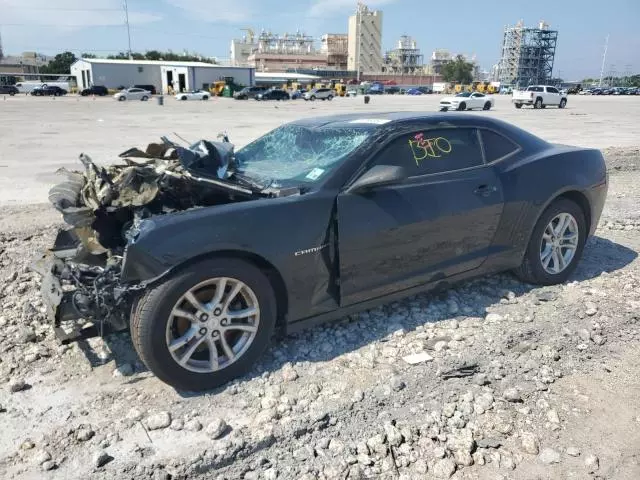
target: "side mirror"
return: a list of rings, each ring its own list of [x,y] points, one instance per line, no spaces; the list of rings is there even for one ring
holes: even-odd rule
[[[348,193],[360,193],[371,189],[375,187],[400,183],[406,179],[407,175],[403,167],[386,165],[379,165],[372,168],[355,181],[347,190]]]

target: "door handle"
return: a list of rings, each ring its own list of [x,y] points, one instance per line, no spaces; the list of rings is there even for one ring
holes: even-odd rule
[[[487,197],[498,190],[497,189],[496,187],[491,185],[480,185],[479,187],[474,190],[474,194],[485,197]]]

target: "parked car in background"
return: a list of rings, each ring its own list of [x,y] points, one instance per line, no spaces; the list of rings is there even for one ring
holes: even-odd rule
[[[139,88],[128,88],[130,89],[125,89],[113,95],[113,99],[114,98],[119,101],[133,100],[137,100],[146,101],[150,98],[152,92]]]
[[[304,99],[310,101],[315,101],[316,99],[325,100],[331,100],[335,97],[335,93],[332,89],[326,88],[315,88],[304,94]]]
[[[346,95],[348,97],[356,97],[358,94],[357,88],[353,87],[349,87],[347,90]]]
[[[433,93],[433,89],[429,87],[417,87],[417,89],[421,91],[424,94],[431,94]]]
[[[567,95],[561,93],[556,87],[541,85],[534,85],[526,88],[526,90],[514,90],[512,100],[516,108],[520,108],[524,105],[530,105],[537,109],[545,108],[547,106],[556,106],[559,108],[565,108],[567,101]]]
[[[411,88],[405,91],[406,95],[423,95],[423,92],[418,88]]]
[[[297,99],[302,98],[303,94],[301,90],[291,90],[293,91],[289,91],[290,98],[293,100]]]
[[[381,84],[373,84],[364,92],[368,95],[381,95],[385,93],[385,87]]]
[[[385,89],[385,93],[388,94],[396,94],[400,93],[400,88],[396,86],[390,86]]]
[[[62,96],[67,94],[67,91],[57,86],[51,86],[47,85],[42,87],[35,88],[31,91],[31,95],[36,96]]]
[[[201,90],[196,90],[194,91],[184,92],[176,94],[174,97],[178,100],[184,101],[191,100],[209,100],[211,93],[207,91]]]
[[[276,88],[272,88],[256,95],[254,99],[260,101],[275,100],[288,100],[291,98],[288,92],[282,89]]]
[[[95,85],[88,88],[82,90],[80,93],[81,96],[97,95],[98,96],[105,96],[109,94],[107,87],[103,86]]]
[[[156,95],[157,91],[156,92],[156,87],[153,85],[135,85],[131,88],[136,88],[148,91],[149,92],[153,95]]]
[[[457,110],[463,111],[475,109],[490,110],[494,105],[494,99],[492,96],[483,94],[479,92],[463,92],[453,96],[443,97],[440,102],[440,111]]]
[[[252,87],[246,87],[238,91],[233,94],[233,98],[239,100],[245,100],[255,98],[256,95],[263,93],[267,90],[265,87],[256,86]]]
[[[13,85],[0,85],[0,94],[4,95],[8,95],[7,94],[11,96],[15,95],[19,93],[19,91],[17,87]]]

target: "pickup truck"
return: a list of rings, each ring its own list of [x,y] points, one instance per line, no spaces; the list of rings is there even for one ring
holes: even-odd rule
[[[531,105],[536,109],[544,108],[549,105],[564,108],[567,102],[567,96],[561,93],[557,88],[550,86],[530,86],[525,89],[527,90],[514,90],[512,100],[516,108],[520,109],[524,105]]]

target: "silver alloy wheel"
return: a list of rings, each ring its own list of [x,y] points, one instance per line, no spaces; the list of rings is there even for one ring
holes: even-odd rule
[[[546,272],[553,275],[558,274],[565,270],[570,264],[574,257],[579,243],[579,231],[577,222],[571,214],[567,213],[560,213],[551,220],[545,229],[541,240],[540,253],[540,259],[543,267]]]
[[[167,346],[174,360],[185,369],[198,373],[209,373],[221,370],[238,360],[247,350],[254,340],[258,331],[260,316],[259,304],[255,294],[245,283],[233,278],[219,277],[199,283],[180,297],[171,312],[166,331]]]

